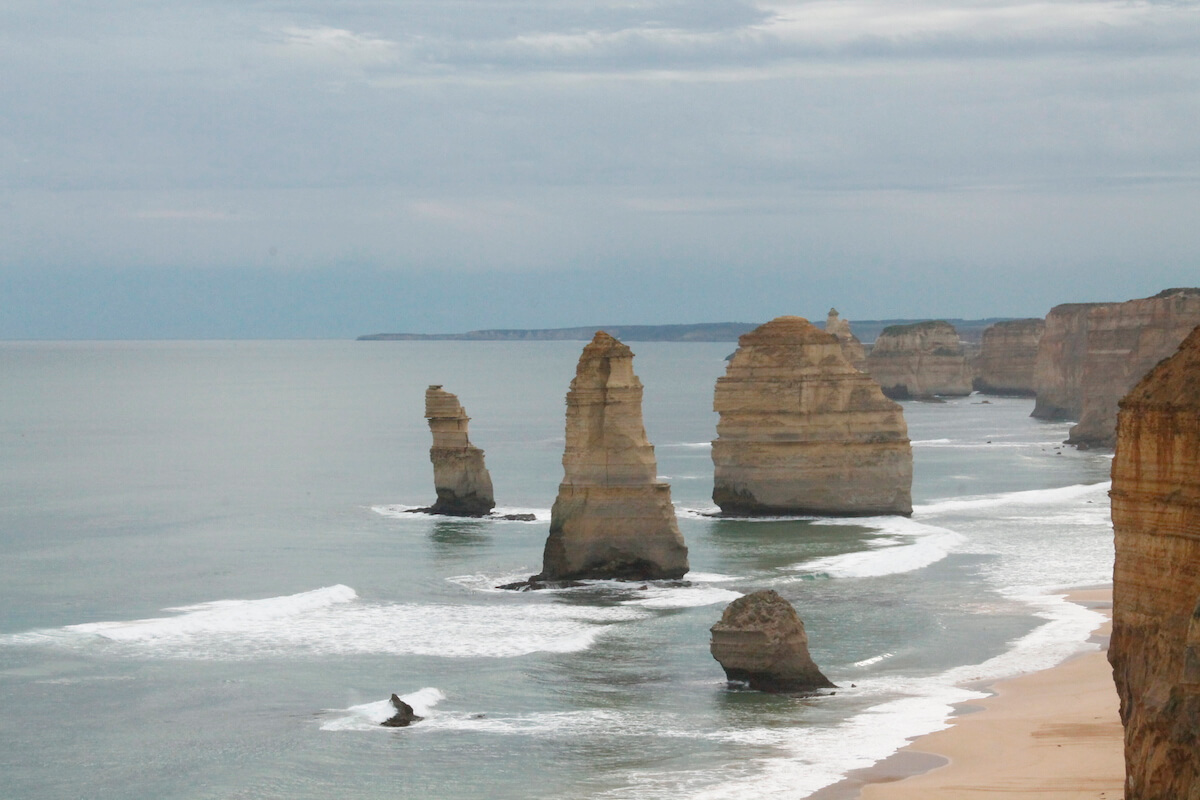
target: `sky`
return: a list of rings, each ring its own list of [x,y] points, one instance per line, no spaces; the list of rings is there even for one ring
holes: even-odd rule
[[[821,319],[832,305],[849,319],[1042,316],[1056,303],[1145,297],[1167,287],[1200,285],[1200,1],[1074,0],[207,0],[74,2],[70,0],[6,0],[0,7],[0,338],[329,338],[371,333],[760,320],[788,313]]]

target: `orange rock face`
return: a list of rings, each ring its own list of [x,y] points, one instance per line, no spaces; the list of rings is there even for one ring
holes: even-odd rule
[[[983,393],[1010,396],[1034,396],[1034,372],[1039,342],[1046,323],[1041,319],[1025,319],[1000,322],[988,327],[983,333],[980,353],[976,363],[975,389]]]
[[[428,386],[425,397],[426,415],[433,437],[430,458],[433,465],[437,501],[426,511],[430,513],[454,516],[485,516],[494,508],[493,487],[482,450],[472,445],[468,437],[469,418],[456,396],[437,385]]]
[[[1176,354],[1150,371],[1120,403],[1111,497],[1116,550],[1114,574],[1114,625],[1109,654],[1121,703],[1121,715],[1125,726],[1126,800],[1200,800],[1200,326],[1189,335]]]

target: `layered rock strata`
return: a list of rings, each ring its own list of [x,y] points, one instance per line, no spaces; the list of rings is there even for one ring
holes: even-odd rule
[[[763,590],[738,598],[725,609],[719,622],[711,627],[710,652],[722,667],[729,681],[746,683],[753,689],[770,692],[812,692],[820,689],[837,687],[818,669],[809,652],[807,635],[803,623],[790,603],[773,590]]]
[[[628,347],[601,330],[584,349],[566,399],[566,445],[563,458],[564,478],[553,506],[550,532],[544,550],[542,573],[530,581],[556,581],[590,578],[612,578],[638,580],[682,577],[688,570],[687,549],[677,524],[669,485],[658,481],[655,453],[645,434],[641,409],[643,388],[632,367],[633,354]]]
[[[714,501],[726,515],[810,514],[845,515],[911,514],[912,452],[901,407],[884,396],[876,380],[850,365],[838,339],[800,317],[780,317],[742,336],[723,376],[716,381],[714,409],[720,416],[712,449],[714,468]]]
[[[866,352],[862,343],[853,333],[848,320],[841,319],[836,309],[832,308],[828,313],[824,331],[833,334],[838,340],[849,363],[860,371],[866,371]]]
[[[1111,447],[1115,442],[1118,401],[1156,364],[1173,353],[1180,343],[1200,322],[1200,289],[1169,289],[1153,297],[1097,307],[1089,313],[1086,356],[1081,384],[1082,406],[1077,425],[1072,428],[1067,443],[1083,447]]]
[[[1189,335],[1175,355],[1152,369],[1120,403],[1111,492],[1115,545],[1113,632],[1109,651],[1125,726],[1126,800],[1200,800],[1200,326]]]
[[[1045,320],[1038,318],[1000,322],[988,327],[983,334],[980,352],[975,362],[974,389],[983,393],[1007,396],[1035,396],[1034,373],[1040,339],[1045,328]]]
[[[1082,377],[1087,350],[1087,335],[1091,312],[1106,305],[1102,303],[1072,303],[1055,306],[1046,316],[1044,331],[1039,341],[1034,370],[1035,408],[1030,416],[1046,420],[1078,420],[1083,408]]]
[[[433,438],[430,456],[433,466],[437,501],[423,512],[455,516],[486,516],[494,507],[493,486],[484,462],[484,452],[470,443],[468,436],[469,418],[455,395],[446,391],[439,385],[432,385],[427,388],[425,396],[425,413]]]
[[[889,326],[880,333],[867,358],[867,370],[878,382],[886,396],[897,399],[942,396],[965,396],[972,392],[972,372],[954,326],[944,321],[929,321],[912,324]]]

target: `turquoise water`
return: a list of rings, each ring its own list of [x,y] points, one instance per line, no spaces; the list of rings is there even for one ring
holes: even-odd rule
[[[636,370],[645,385],[646,428],[679,512],[694,571],[683,584],[602,584],[559,592],[514,594],[491,587],[537,571],[562,464],[564,397],[583,343],[125,342],[0,344],[0,760],[0,796],[155,798],[549,798],[798,798],[890,753],[907,738],[943,726],[950,704],[976,695],[958,684],[1049,665],[1082,647],[1095,616],[1060,600],[1062,588],[1108,581],[1112,560],[1105,455],[1063,449],[1067,426],[1030,420],[1031,400],[966,398],[941,404],[904,403],[916,457],[913,519],[732,521],[711,519],[712,388],[730,344],[633,343]],[[759,588],[776,588],[793,602],[806,622],[815,659],[841,689],[833,696],[798,700],[730,689],[708,651],[708,629],[731,598]],[[458,394],[472,418],[471,440],[485,450],[501,509],[535,512],[537,522],[435,519],[403,511],[434,499],[422,394],[431,382]],[[374,724],[391,692],[407,696],[428,718],[405,731]]]

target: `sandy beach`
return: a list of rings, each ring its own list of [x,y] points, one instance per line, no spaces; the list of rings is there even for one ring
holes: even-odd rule
[[[858,776],[863,800],[935,800],[939,798],[1045,798],[1117,800],[1123,796],[1124,775],[1122,730],[1118,714],[1118,701],[1106,655],[1110,622],[1095,631],[1093,639],[1101,644],[1101,650],[1074,657],[1054,668],[1004,681],[989,688],[996,695],[970,704],[981,711],[959,715],[950,728],[920,738],[887,764]],[[1111,615],[1111,588],[1071,592],[1069,599]],[[917,775],[901,776],[931,764],[930,756],[937,756],[941,765]]]

